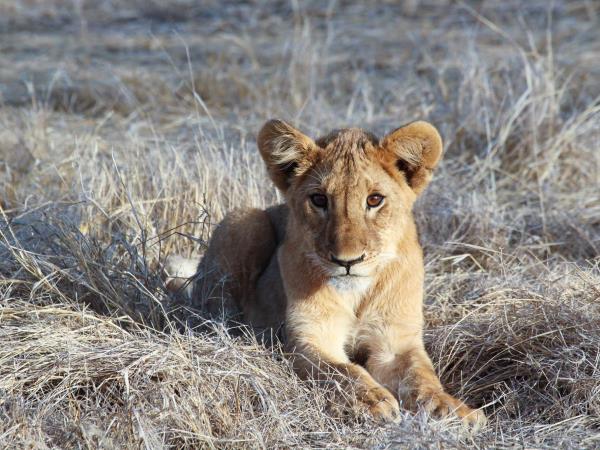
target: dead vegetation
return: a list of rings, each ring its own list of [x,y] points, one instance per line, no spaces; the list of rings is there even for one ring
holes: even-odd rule
[[[471,2],[424,1],[404,2],[219,2],[110,0],[98,2],[28,0],[0,4],[0,316],[0,446],[12,448],[312,447],[515,448],[597,448],[600,444],[600,76],[599,8],[593,1]],[[166,254],[201,254],[212,227],[232,206],[266,206],[280,199],[265,175],[254,144],[255,130],[269,117],[284,117],[314,135],[345,125],[358,125],[381,133],[419,117],[438,124],[446,141],[446,158],[416,212],[427,257],[427,341],[447,389],[486,409],[491,425],[476,437],[463,433],[457,425],[407,413],[401,423],[380,428],[360,412],[328,406],[336,388],[299,382],[278,349],[269,350],[191,312],[184,300],[168,297],[159,271]]]

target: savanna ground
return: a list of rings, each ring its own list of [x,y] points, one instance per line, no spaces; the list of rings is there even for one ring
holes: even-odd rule
[[[101,0],[0,1],[0,446],[9,448],[244,447],[593,448],[600,446],[600,7],[596,1],[542,1],[274,2]],[[168,297],[160,269],[167,254],[201,255],[213,224],[231,208],[243,205],[266,206],[280,199],[265,174],[253,140],[260,125],[269,117],[285,118],[313,136],[341,126],[362,126],[380,134],[420,117],[438,125],[446,142],[446,155],[434,181],[415,209],[427,260],[426,300],[427,342],[447,390],[486,410],[490,425],[474,436],[452,423],[407,413],[400,424],[379,426],[362,413],[328,406],[329,390],[299,381],[277,349],[269,350],[246,338],[232,336],[222,324],[205,323],[181,300]]]

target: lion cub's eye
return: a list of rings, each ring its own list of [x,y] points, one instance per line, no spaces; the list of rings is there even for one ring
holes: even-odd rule
[[[328,201],[327,196],[326,196],[322,194],[313,194],[309,197],[314,206],[318,207],[319,208],[326,208],[327,206]]]
[[[384,197],[380,194],[372,194],[367,197],[367,206],[370,208],[375,208],[381,205],[384,199]]]

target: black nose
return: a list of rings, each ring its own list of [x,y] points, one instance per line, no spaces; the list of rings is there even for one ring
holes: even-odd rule
[[[341,266],[346,268],[347,275],[348,273],[349,275],[351,266],[361,262],[365,259],[365,254],[363,254],[359,257],[351,260],[344,260],[336,258],[332,253],[330,256],[331,261]]]

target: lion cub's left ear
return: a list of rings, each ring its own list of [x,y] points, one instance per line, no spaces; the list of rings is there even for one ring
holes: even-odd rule
[[[426,121],[416,121],[393,131],[381,140],[380,147],[396,159],[396,167],[403,172],[410,187],[418,194],[422,192],[431,180],[433,171],[441,158],[443,148],[441,136],[435,127]]]

